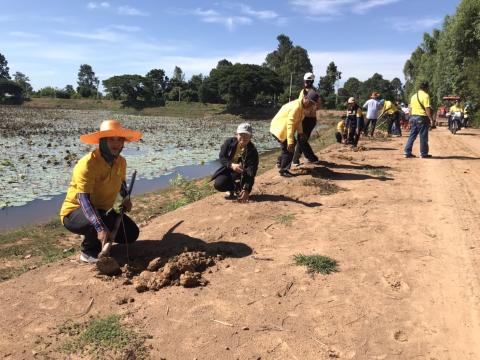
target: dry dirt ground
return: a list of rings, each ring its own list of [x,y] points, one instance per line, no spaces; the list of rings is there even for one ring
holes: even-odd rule
[[[0,359],[39,359],[41,349],[47,349],[51,358],[66,358],[55,351],[56,343],[45,344],[49,334],[68,319],[78,321],[120,313],[150,337],[146,340],[152,359],[425,359],[480,359],[480,234],[480,130],[467,129],[454,136],[441,128],[430,133],[432,159],[403,159],[402,150],[406,137],[382,141],[362,140],[363,150],[355,152],[340,145],[331,146],[319,154],[324,166],[305,166],[298,171],[301,175],[292,179],[280,178],[274,169],[259,177],[250,204],[231,203],[218,194],[155,219],[141,229],[141,241],[129,249],[129,256],[165,257],[177,255],[184,249],[199,249],[217,255],[215,265],[208,267],[201,276],[209,283],[203,287],[188,288],[171,286],[139,293],[122,278],[107,281],[97,277],[90,267],[73,258],[34,270],[0,285]],[[292,256],[299,253],[325,255],[339,261],[339,271],[328,275],[309,275],[304,268],[293,264]],[[313,185],[315,181],[337,185],[340,191],[328,195]],[[115,252],[120,255],[126,250],[118,247]],[[118,301],[122,296],[135,301]],[[418,153],[418,139],[414,151]]]

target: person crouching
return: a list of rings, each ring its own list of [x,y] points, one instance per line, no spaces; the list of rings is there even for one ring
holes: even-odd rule
[[[253,130],[251,125],[247,123],[242,123],[237,128],[235,137],[227,138],[221,148],[219,158],[222,165],[214,174],[211,179],[215,181],[214,184],[215,189],[222,192],[229,192],[229,198],[233,199],[237,198],[239,202],[248,202],[249,197],[253,187],[256,174],[258,169],[259,159],[258,152],[255,146],[251,141]]]
[[[84,236],[81,246],[80,260],[89,263],[94,263],[98,261],[98,256],[103,246],[108,242],[118,216],[114,211],[109,211],[114,205],[118,193],[126,195],[126,159],[120,155],[125,142],[139,141],[143,135],[139,132],[125,128],[116,120],[108,120],[101,122],[100,131],[80,136],[82,143],[98,145],[96,149],[81,158],[75,166],[67,194],[60,211],[61,223],[71,232]],[[118,243],[135,242],[139,235],[139,229],[132,219],[124,214],[122,220],[122,230],[117,232],[114,241]],[[132,205],[128,196],[123,203],[125,211],[131,211]]]

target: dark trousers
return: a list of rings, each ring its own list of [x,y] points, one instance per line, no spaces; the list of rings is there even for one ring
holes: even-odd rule
[[[292,162],[298,164],[300,157],[303,154],[308,160],[313,162],[318,160],[318,157],[314,153],[308,141],[315,127],[317,122],[316,118],[312,117],[305,117],[302,122],[304,138],[299,138],[297,143],[295,149]]]
[[[388,127],[387,131],[390,136],[393,132],[392,133],[393,124],[395,124],[395,130],[397,134],[402,135],[401,131],[400,122],[400,113],[397,112],[392,115],[389,116],[388,121]]]
[[[215,178],[214,184],[214,188],[218,191],[223,192],[229,191],[234,192],[239,189],[239,185],[238,180],[240,180],[240,174],[237,173],[231,170],[228,170],[228,172],[223,173],[219,175]]]
[[[293,152],[289,152],[287,146],[288,148],[288,145],[287,140],[283,141],[283,142],[279,140],[276,136],[272,134],[272,135],[279,143],[281,147],[281,153],[279,157],[277,159],[277,164],[279,168],[280,172],[291,169],[290,168],[293,157]]]
[[[368,135],[369,125],[371,124],[372,126],[370,132],[370,136],[372,136],[373,138],[374,132],[376,127],[377,119],[367,119],[366,122],[364,130],[364,135],[366,136]]]
[[[81,245],[82,252],[95,257],[98,255],[101,250],[101,244],[97,237],[97,233],[94,227],[85,216],[81,208],[78,208],[64,218],[64,226],[70,231],[76,234],[85,235]],[[139,233],[139,229],[135,222],[126,215],[124,213],[123,218],[123,224],[125,229],[125,233],[121,223],[114,242],[118,243],[131,243],[137,240]],[[102,220],[109,230],[113,229],[117,215],[112,212],[108,213],[102,210],[98,210],[99,213]]]

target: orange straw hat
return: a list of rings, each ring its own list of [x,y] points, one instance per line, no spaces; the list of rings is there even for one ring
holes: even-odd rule
[[[121,125],[117,120],[107,120],[102,122],[100,126],[100,130],[96,132],[80,136],[81,141],[86,144],[99,144],[100,138],[111,137],[122,137],[128,142],[138,141],[142,138],[142,134],[140,132],[124,128]]]

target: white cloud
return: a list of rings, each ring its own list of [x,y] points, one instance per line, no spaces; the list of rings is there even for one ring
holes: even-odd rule
[[[141,30],[141,28],[136,26],[120,25],[113,25],[109,27],[115,29],[122,31],[129,32],[137,32]]]
[[[383,6],[395,3],[399,1],[400,0],[367,0],[369,1],[360,2],[355,5],[354,4],[353,11],[355,12],[363,14],[364,13],[371,9],[372,9],[376,7]]]
[[[251,8],[251,7],[247,5],[242,4],[240,5],[241,9],[242,13],[262,20],[276,19],[280,16],[274,11],[270,10],[255,10]]]
[[[131,7],[127,5],[122,5],[124,6],[119,6],[117,10],[119,15],[136,16],[148,16],[149,14],[138,9]]]
[[[415,18],[417,19],[410,18],[395,18],[387,20],[391,25],[393,29],[399,32],[423,32],[431,30],[436,27],[442,24],[442,18],[426,17],[428,18]]]
[[[117,42],[123,38],[117,33],[109,30],[101,29],[93,31],[89,32],[62,31],[55,31],[59,34],[68,36],[82,39],[95,40],[110,42]]]
[[[94,9],[101,8],[105,9],[110,7],[110,4],[107,2],[98,2],[100,3],[94,2],[90,2],[87,4],[87,8],[92,10]]]
[[[364,1],[355,0],[290,0],[291,4],[300,12],[310,16],[312,20],[318,20],[313,17],[328,18],[335,17],[343,14],[347,12],[352,12],[362,14],[376,7],[389,5],[397,2],[401,0],[362,0]]]
[[[241,16],[231,16],[223,15],[212,9],[205,10],[199,9],[194,9],[193,14],[199,16],[202,22],[211,23],[215,23],[220,24],[226,27],[229,31],[233,31],[238,25],[248,25],[252,23],[252,19],[247,17]]]

